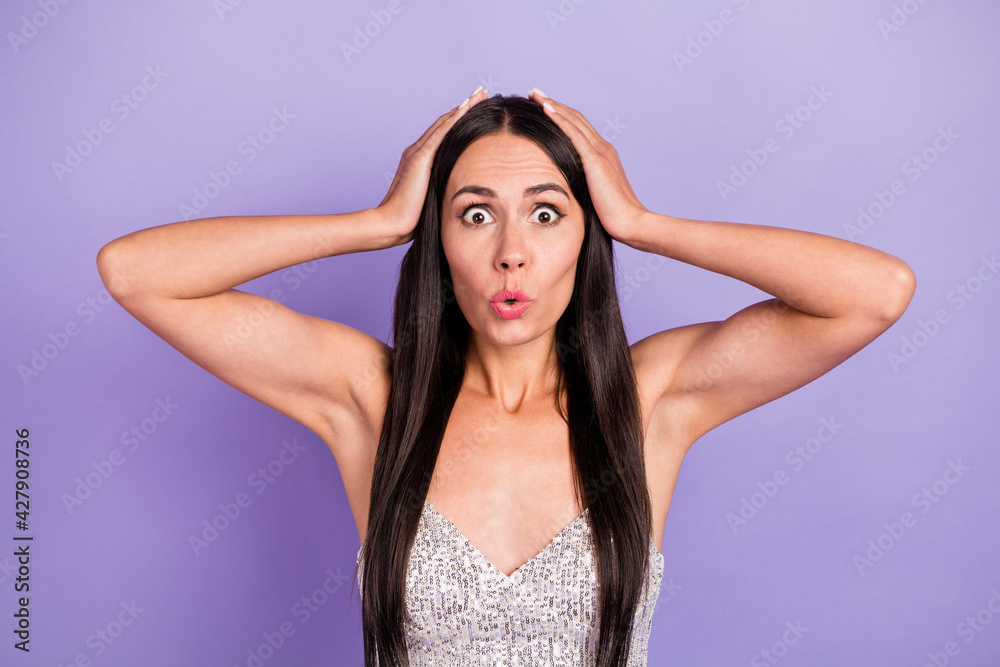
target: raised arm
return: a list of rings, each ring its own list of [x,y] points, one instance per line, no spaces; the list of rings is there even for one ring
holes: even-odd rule
[[[104,245],[97,257],[98,269],[110,293],[126,311],[195,363],[237,389],[309,427],[325,438],[331,435],[331,419],[345,409],[357,412],[365,402],[351,378],[371,377],[370,367],[381,371],[388,366],[377,357],[391,353],[387,345],[351,327],[336,322],[300,314],[271,299],[234,289],[238,285],[283,268],[325,257],[392,247],[403,240],[388,228],[376,208],[351,213],[303,216],[218,217],[173,223],[133,232]]]
[[[432,160],[443,137],[466,111],[487,96],[481,86],[468,100],[442,115],[403,153],[397,173],[386,195],[376,208],[350,213],[319,215],[222,217],[172,223],[130,233],[103,246],[97,257],[99,273],[112,296],[133,316],[191,360],[239,390],[314,430],[334,448],[336,425],[365,418],[370,425],[380,424],[389,388],[389,360],[393,351],[381,341],[340,323],[297,313],[273,300],[234,289],[238,285],[280,269],[330,256],[383,249],[411,241],[426,197]],[[339,465],[344,461],[334,449]]]
[[[648,212],[639,219],[623,243],[741,280],[775,297],[745,308],[723,321],[691,325],[657,333],[633,344],[633,357],[652,396],[685,432],[677,436],[689,444],[715,426],[799,388],[834,368],[878,337],[903,314],[914,292],[916,279],[908,265],[894,256],[860,244],[810,232],[760,225],[680,219]]]
[[[696,324],[660,332],[635,343],[631,348],[642,398],[657,424],[648,427],[664,440],[686,448],[715,426],[803,386],[843,362],[881,334],[903,314],[915,290],[916,276],[903,260],[866,246],[819,234],[770,226],[682,219],[656,214],[642,206],[629,184],[617,152],[578,111],[533,90],[530,94],[572,141],[581,158],[596,213],[607,232],[621,243],[741,280],[776,297],[744,308],[724,321]]]

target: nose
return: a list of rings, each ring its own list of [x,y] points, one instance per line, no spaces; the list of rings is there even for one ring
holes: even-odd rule
[[[499,236],[496,260],[497,267],[502,270],[522,269],[527,262],[527,252],[524,244],[523,231],[517,223],[504,222]]]

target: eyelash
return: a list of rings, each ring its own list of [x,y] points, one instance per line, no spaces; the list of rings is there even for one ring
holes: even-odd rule
[[[547,223],[537,223],[546,227],[553,226],[560,222],[565,215],[557,206],[546,202],[539,202],[535,209],[533,210],[533,214],[541,208],[548,208],[555,212],[555,219]],[[471,204],[465,208],[459,217],[460,221],[469,226],[482,226],[482,224],[471,223],[465,220],[465,218],[469,211],[475,208],[483,208],[488,209],[488,205],[483,202],[477,202]]]

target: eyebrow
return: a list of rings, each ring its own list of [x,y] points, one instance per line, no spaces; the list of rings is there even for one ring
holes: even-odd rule
[[[522,194],[524,198],[542,193],[548,191],[555,191],[560,193],[568,199],[570,198],[567,192],[559,185],[555,183],[544,183],[527,187]],[[459,196],[466,193],[475,194],[484,197],[493,199],[497,198],[497,193],[488,187],[476,185],[468,185],[460,189],[452,196],[452,202]]]

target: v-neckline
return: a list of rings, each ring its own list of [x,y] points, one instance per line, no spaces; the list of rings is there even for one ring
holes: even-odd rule
[[[425,500],[424,505],[440,519],[449,526],[452,531],[463,540],[480,559],[491,567],[494,572],[502,578],[504,582],[511,582],[529,565],[542,556],[569,530],[585,517],[590,508],[585,508],[572,522],[565,527],[540,551],[516,569],[509,575],[505,574],[476,547],[468,539],[453,523],[443,515],[430,503]]]

